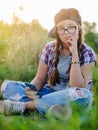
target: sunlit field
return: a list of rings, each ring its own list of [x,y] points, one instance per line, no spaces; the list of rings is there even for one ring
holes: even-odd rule
[[[55,39],[50,39],[47,37],[48,33],[48,31],[41,26],[38,21],[35,20],[31,22],[33,23],[28,24],[24,23],[18,19],[17,21],[14,21],[12,25],[8,25],[3,23],[4,22],[0,22],[0,86],[5,79],[13,80],[17,80],[30,82],[32,80],[36,73],[38,65],[39,60],[39,56],[44,45],[49,41]],[[98,100],[97,102],[98,96],[98,64],[97,64],[93,72],[94,88],[93,86],[94,94],[94,99],[91,110],[89,112],[84,108],[79,107],[74,104],[71,104],[72,109],[72,113],[68,120],[65,120],[65,116],[59,119],[55,118],[52,116],[47,114],[45,115],[41,115],[37,112],[32,112],[22,115],[4,116],[3,113],[0,113],[0,130],[52,130],[96,130],[98,126]],[[89,35],[86,35],[86,42],[89,43],[89,38],[90,40],[90,45],[92,42],[92,45],[91,45],[94,49],[96,53],[97,59],[98,57],[98,42],[94,42],[98,40],[98,34],[96,33],[90,32],[89,25],[88,23],[88,27],[89,33],[85,32]],[[2,96],[0,96],[1,101],[2,100]]]
[[[11,79],[16,80],[29,81],[34,77],[38,63],[39,57],[41,50],[48,40],[47,37],[47,30],[43,29],[39,23],[35,20],[30,24],[20,23],[22,21],[20,21],[14,22],[16,23],[10,26],[8,25],[3,25],[1,21],[0,26],[0,82],[5,79]]]

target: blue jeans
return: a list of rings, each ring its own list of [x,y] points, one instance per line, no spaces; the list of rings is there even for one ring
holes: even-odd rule
[[[88,109],[90,109],[92,102],[92,95],[91,91],[85,88],[77,88],[82,92],[82,96],[79,96],[77,92],[76,93],[77,87],[71,87],[58,91],[56,91],[52,88],[48,86],[44,86],[39,92],[38,90],[38,96],[39,94],[40,98],[34,100],[35,105],[38,111],[43,114],[44,113],[46,113],[50,106],[51,107],[53,105],[58,104],[66,106],[67,105],[71,102],[75,102],[80,104],[80,105],[84,107],[84,106],[88,105]],[[29,87],[33,90],[37,91],[36,88],[33,84],[25,82],[19,81],[14,81],[8,80],[4,82],[1,87],[1,91],[3,95],[3,98],[6,99],[14,100],[15,101],[26,102],[30,101],[26,93],[25,88],[28,87]]]
[[[40,90],[39,91],[35,89],[37,88],[32,84],[27,82],[17,81],[5,80],[1,87],[1,91],[3,95],[4,100],[5,99],[8,99],[16,101],[25,102],[30,101],[26,93],[25,89],[26,87],[30,87],[31,89],[32,90],[37,91],[39,96],[40,96],[40,98],[44,95],[48,94],[55,91],[54,89],[49,87],[50,86],[45,86]]]

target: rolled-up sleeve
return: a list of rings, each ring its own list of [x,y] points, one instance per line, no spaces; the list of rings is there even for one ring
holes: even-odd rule
[[[80,59],[80,65],[85,65],[89,64],[93,62],[96,64],[96,55],[93,49],[87,45],[84,44],[82,47],[82,51]]]

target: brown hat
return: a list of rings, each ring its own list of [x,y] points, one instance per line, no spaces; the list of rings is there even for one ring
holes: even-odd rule
[[[75,21],[76,22],[81,26],[82,21],[81,23],[81,17],[77,9],[73,8],[68,8],[70,9],[62,9],[55,15],[54,20],[55,25],[50,31],[48,34],[49,37],[54,38],[55,38],[55,27],[60,21],[69,19]]]

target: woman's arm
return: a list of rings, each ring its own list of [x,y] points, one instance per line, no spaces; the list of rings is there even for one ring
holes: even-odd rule
[[[47,76],[48,66],[45,64],[44,64],[40,59],[38,68],[35,78],[30,82],[33,83],[35,85],[38,90],[41,89],[41,88],[44,84],[46,80]]]
[[[77,38],[79,37],[75,36],[73,38],[72,36],[70,40],[69,40],[67,45],[72,55],[72,62],[76,62],[75,64],[73,63],[71,65],[70,71],[70,75],[69,80],[70,80],[69,82],[71,87],[75,87],[73,86],[78,87],[86,87],[89,81],[92,74],[92,69],[94,65],[94,63],[92,63],[85,65],[80,66],[79,62],[78,64],[79,60],[78,52],[77,43]]]
[[[70,78],[70,86],[71,86],[74,87],[72,86],[81,87],[86,87],[89,81],[92,74],[92,70],[94,66],[94,63],[91,63],[87,65],[84,65],[80,67],[80,64],[73,64],[71,65]]]
[[[93,62],[91,63],[90,64],[81,66],[81,70],[84,80],[84,87],[87,86],[88,82],[89,82],[93,72],[93,67],[94,69],[95,63]]]
[[[70,76],[69,81],[70,79],[69,83],[70,81],[70,86],[79,86],[77,87],[81,86],[80,87],[84,86],[84,81],[82,73],[80,68],[80,64],[76,63],[78,64],[75,63],[75,64],[72,63],[71,65],[70,72]],[[80,61],[79,60],[78,53],[76,50],[72,55],[72,62],[76,62]]]

